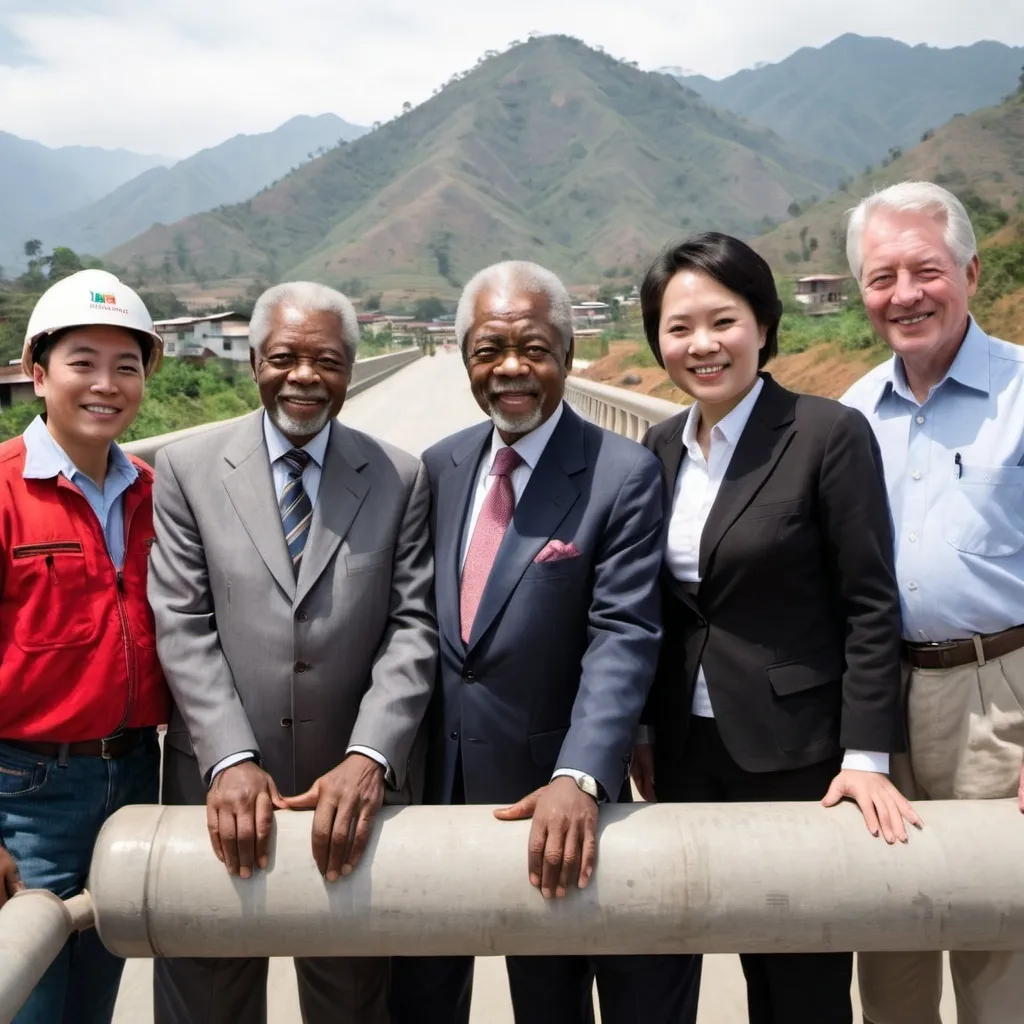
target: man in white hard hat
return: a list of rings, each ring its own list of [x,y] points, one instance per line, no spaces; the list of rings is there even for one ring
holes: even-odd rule
[[[0,906],[21,887],[46,888],[65,898],[83,889],[97,833],[107,817],[125,804],[157,802],[160,759],[155,727],[169,717],[168,693],[156,654],[153,617],[146,599],[147,560],[153,537],[151,468],[124,453],[114,441],[131,423],[143,398],[145,378],[158,366],[163,346],[144,304],[134,292],[109,273],[88,269],[54,284],[39,300],[30,318],[22,362],[46,408],[20,436],[0,446]],[[94,931],[86,931],[67,944],[16,1017],[15,1024],[98,1024],[111,1021],[123,962],[105,951]]]

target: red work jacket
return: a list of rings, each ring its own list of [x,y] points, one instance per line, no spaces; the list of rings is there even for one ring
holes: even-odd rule
[[[157,657],[153,616],[146,597],[147,560],[154,537],[152,505],[153,470],[133,457],[139,476],[124,493],[125,558],[119,571],[111,560],[99,521],[84,495],[61,474],[49,479],[24,479],[26,448],[21,436],[0,444],[0,739],[69,743],[108,737],[122,728],[148,727],[167,722],[169,695]]]

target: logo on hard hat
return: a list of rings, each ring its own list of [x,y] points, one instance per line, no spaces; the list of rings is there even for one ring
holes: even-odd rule
[[[116,299],[115,295],[108,293],[90,292],[91,302],[98,304],[116,305]]]

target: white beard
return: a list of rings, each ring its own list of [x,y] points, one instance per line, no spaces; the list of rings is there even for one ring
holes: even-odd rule
[[[275,401],[272,407],[267,409],[271,420],[280,432],[288,436],[312,438],[322,430],[330,418],[330,407],[325,405],[316,419],[304,421],[296,420],[284,411],[279,402]]]
[[[499,431],[503,431],[511,435],[524,435],[536,429],[543,422],[543,410],[538,404],[533,411],[517,418],[511,418],[504,414],[498,409],[493,401],[488,400],[488,410],[492,421]]]

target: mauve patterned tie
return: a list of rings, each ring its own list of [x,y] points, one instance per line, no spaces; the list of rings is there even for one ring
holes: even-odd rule
[[[495,479],[485,498],[471,538],[461,578],[460,603],[461,634],[464,642],[468,644],[474,619],[490,572],[505,532],[512,519],[515,506],[515,497],[510,475],[524,460],[512,447],[504,447],[496,453],[490,473]]]

